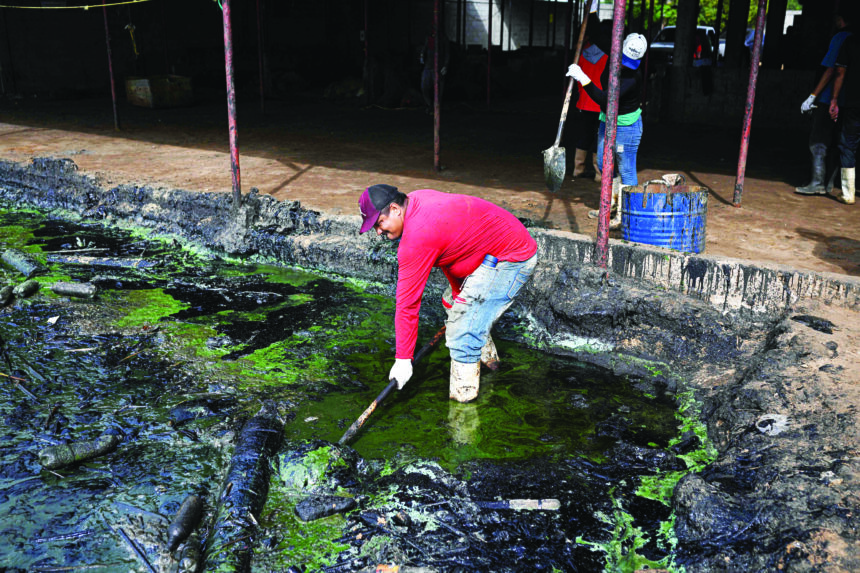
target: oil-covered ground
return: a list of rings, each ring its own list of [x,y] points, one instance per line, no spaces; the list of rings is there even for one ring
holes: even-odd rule
[[[419,365],[413,382],[382,405],[346,447],[335,443],[384,386],[393,346],[392,301],[387,287],[269,265],[232,263],[183,250],[176,243],[27,212],[3,210],[0,248],[23,250],[45,265],[36,294],[14,297],[0,315],[3,435],[0,439],[0,479],[3,483],[0,561],[8,571],[153,570],[357,571],[383,562],[445,570],[622,570],[673,565],[673,537],[667,495],[680,477],[710,459],[691,396],[675,396],[666,385],[614,374],[605,368],[507,342],[504,329],[497,333],[503,367],[484,374],[480,399],[462,405],[447,400],[447,354],[442,343]],[[89,441],[115,435],[116,447],[96,458],[55,468],[44,467],[45,448]],[[169,524],[187,496],[202,499],[202,518],[190,539],[169,552]],[[297,517],[296,505],[328,495],[355,501],[348,511],[306,522]],[[235,495],[242,488],[231,475],[240,454],[260,457],[245,486],[257,480],[251,500]],[[98,286],[98,295],[90,298],[59,296],[50,290],[57,281]],[[248,445],[246,428],[263,419],[278,443]],[[428,303],[422,339],[430,339],[442,316]],[[26,280],[14,267],[3,265],[3,284],[20,285]],[[518,500],[540,501],[540,508],[510,509]]]
[[[251,192],[236,206],[228,195],[121,186],[106,190],[76,173],[72,161],[39,161],[28,167],[0,163],[0,197],[20,209],[27,204],[86,224],[82,230],[54,220],[45,232],[20,221],[3,227],[5,245],[43,252],[49,269],[36,296],[17,298],[3,310],[6,363],[3,402],[12,442],[3,445],[4,508],[28,507],[16,495],[96,472],[102,480],[83,518],[64,509],[62,519],[79,520],[61,530],[19,534],[21,518],[1,521],[14,557],[33,560],[14,567],[46,570],[106,566],[80,547],[107,547],[122,569],[154,567],[217,570],[357,571],[387,563],[434,571],[504,570],[625,571],[659,567],[676,571],[860,571],[857,505],[860,434],[857,430],[858,372],[857,285],[842,277],[763,270],[735,263],[613,244],[609,271],[590,263],[591,242],[532,227],[543,261],[497,331],[504,367],[484,377],[485,392],[474,406],[453,409],[444,397],[446,352],[440,347],[418,366],[416,382],[388,399],[346,447],[336,441],[384,386],[392,345],[390,315],[397,246],[357,236],[354,217],[332,217]],[[122,438],[113,452],[88,463],[47,471],[36,462],[41,447],[107,435]],[[59,261],[46,251],[94,248],[103,227],[135,229],[135,234],[109,243],[107,255],[135,263],[104,268]],[[127,471],[162,486],[115,502],[106,483],[135,481],[121,476],[129,449],[163,451],[165,459],[187,460],[188,468],[143,455],[145,470]],[[168,523],[190,492],[204,500],[197,532],[171,558],[164,554]],[[67,400],[55,411],[41,403],[78,388],[67,380],[96,370],[109,378],[100,395],[117,404],[103,411],[89,394]],[[46,286],[55,281],[92,281],[101,288],[97,299],[81,301],[51,296]],[[430,301],[425,305],[419,344],[431,338],[442,320]],[[660,283],[655,262],[678,266],[681,281]],[[334,509],[344,512],[306,523],[296,516]],[[543,500],[539,509],[509,509],[514,500]],[[67,437],[56,421],[65,407],[72,415]],[[441,282],[432,276],[425,300],[436,300]],[[90,352],[88,369],[67,360]],[[5,280],[19,285],[23,277],[7,267]],[[42,373],[47,363],[72,376]],[[128,398],[137,385],[147,398]],[[146,232],[170,239],[151,242]]]

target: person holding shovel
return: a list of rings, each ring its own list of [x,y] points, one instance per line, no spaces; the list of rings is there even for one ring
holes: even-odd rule
[[[622,49],[622,61],[619,82],[618,110],[615,153],[618,158],[618,170],[620,176],[613,177],[611,211],[615,209],[615,215],[610,222],[610,229],[619,228],[621,221],[620,194],[622,185],[638,185],[636,161],[643,130],[640,101],[642,81],[642,75],[638,68],[647,49],[647,41],[642,34],[632,33],[625,38]],[[602,171],[606,123],[606,109],[608,97],[605,91],[596,86],[578,64],[571,64],[566,75],[571,76],[582,85],[586,92],[600,107],[601,111],[598,132],[598,166]],[[603,36],[595,34],[594,40],[599,48],[609,55],[611,46]],[[588,29],[599,29],[600,24],[596,13],[592,12],[589,16]],[[607,65],[601,76],[601,86],[608,86],[610,69]]]
[[[537,262],[537,245],[523,224],[511,213],[481,198],[424,189],[405,194],[388,184],[375,184],[364,190],[359,199],[362,222],[360,233],[376,230],[377,235],[389,240],[399,240],[395,320],[396,348],[395,361],[388,377],[401,389],[412,377],[412,361],[423,292],[433,267],[440,268],[449,281],[449,287],[442,300],[447,311],[446,342],[451,355],[450,398],[462,402],[473,400],[478,396],[481,363],[498,366],[498,358],[490,333],[492,326],[511,304],[514,298],[533,273]]]

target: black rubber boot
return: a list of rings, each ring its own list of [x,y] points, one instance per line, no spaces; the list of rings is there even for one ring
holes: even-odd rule
[[[812,155],[812,181],[806,186],[796,188],[795,193],[805,195],[823,195],[827,193],[825,185],[826,157],[826,146],[821,144],[817,144],[810,147]]]

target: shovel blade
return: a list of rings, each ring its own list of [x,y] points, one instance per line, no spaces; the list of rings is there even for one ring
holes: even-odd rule
[[[544,159],[544,171],[546,186],[552,192],[557,192],[561,187],[565,177],[566,169],[566,157],[564,147],[553,146],[543,151]]]

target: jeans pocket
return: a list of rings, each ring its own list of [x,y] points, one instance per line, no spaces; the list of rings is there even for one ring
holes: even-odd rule
[[[529,275],[523,272],[519,272],[514,279],[508,290],[507,294],[507,298],[509,301],[514,299],[525,283],[528,279]]]

